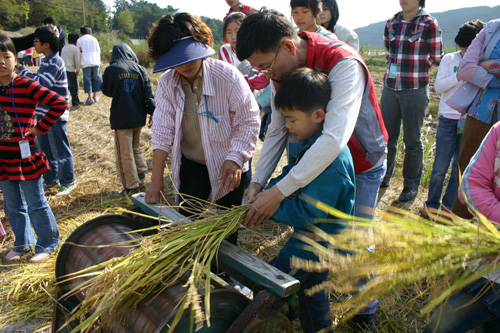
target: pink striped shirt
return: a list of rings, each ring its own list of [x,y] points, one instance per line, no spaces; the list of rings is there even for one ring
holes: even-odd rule
[[[225,61],[225,62],[229,63],[238,68],[238,67],[242,62],[238,59],[234,49],[232,48],[230,44],[223,44],[219,49],[219,60]],[[250,88],[258,90],[265,88],[269,85],[269,80],[265,77],[264,73],[255,73],[255,75],[247,76],[249,75],[243,75],[249,84]]]
[[[204,114],[199,116],[203,147],[212,190],[210,200],[215,201],[229,193],[220,187],[219,176],[221,167],[225,160],[230,160],[235,162],[241,167],[243,172],[248,171],[248,161],[254,153],[260,124],[259,107],[248,85],[243,77],[235,67],[223,62],[210,58],[203,60],[203,87],[202,98],[198,107],[195,111],[200,114],[204,113],[208,110],[218,119],[218,123]],[[182,89],[181,78],[174,68],[166,71],[159,79],[156,96],[156,108],[153,116],[152,137],[153,149],[161,149],[171,154],[172,176],[175,187],[179,189],[180,181],[179,177],[181,154],[180,144],[182,136],[182,121],[185,95]]]

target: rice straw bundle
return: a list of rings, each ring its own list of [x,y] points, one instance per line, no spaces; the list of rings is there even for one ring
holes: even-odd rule
[[[74,288],[69,294],[84,291],[85,296],[80,309],[69,319],[89,317],[72,331],[89,331],[100,317],[103,324],[112,318],[120,320],[126,314],[126,310],[132,308],[151,293],[171,287],[187,274],[190,274],[186,286],[188,291],[180,302],[178,311],[168,332],[172,332],[180,320],[184,310],[190,308],[191,316],[195,321],[197,328],[201,328],[205,321],[210,326],[210,267],[220,243],[237,229],[247,210],[245,207],[235,207],[221,215],[201,219],[191,223],[181,221],[168,224],[157,234],[140,238],[141,247],[124,257],[115,258],[73,274],[62,283],[79,276],[92,276],[87,281]],[[204,296],[205,312],[201,308],[201,297],[197,289],[202,282],[205,290]]]
[[[478,216],[478,223],[473,223],[457,218],[449,220],[441,218],[439,224],[425,219],[403,210],[395,209],[382,215],[382,221],[373,221],[349,216],[310,198],[305,198],[320,209],[334,216],[352,221],[354,228],[341,235],[329,235],[314,227],[314,231],[329,245],[323,246],[307,237],[298,236],[309,245],[309,249],[319,256],[319,263],[293,258],[292,266],[311,271],[321,271],[330,270],[334,275],[331,279],[307,292],[313,293],[323,288],[342,293],[354,293],[353,297],[339,305],[342,309],[353,308],[344,319],[348,320],[373,300],[387,293],[396,286],[403,286],[415,283],[426,278],[455,275],[453,283],[443,292],[428,303],[421,311],[425,314],[452,294],[472,282],[500,267],[493,267],[492,262],[496,262],[500,257],[500,233],[491,222],[482,216]],[[368,281],[363,287],[357,286],[358,282],[363,279]],[[370,245],[375,245],[375,251],[370,251]],[[344,256],[339,250],[350,253]]]

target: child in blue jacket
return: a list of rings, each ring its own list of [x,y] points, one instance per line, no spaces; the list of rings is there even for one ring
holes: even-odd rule
[[[329,234],[338,234],[347,228],[347,224],[307,203],[303,198],[307,196],[320,201],[345,213],[354,215],[355,179],[353,163],[349,150],[346,146],[336,159],[319,175],[308,185],[296,191],[293,196],[283,200],[273,219],[284,224],[294,227],[294,234],[299,233],[309,235],[314,239],[314,235],[308,227],[312,224]],[[325,109],[330,98],[331,88],[326,75],[307,68],[301,68],[296,70],[287,77],[276,92],[275,105],[282,110],[289,132],[299,140],[296,163],[298,163],[305,153],[321,134],[325,115]],[[329,329],[332,324],[328,295],[324,290],[311,296],[305,295],[305,290],[325,281],[329,272],[308,272],[290,268],[290,260],[293,256],[310,260],[317,260],[317,256],[302,247],[307,244],[292,235],[280,252],[270,263],[274,266],[298,279],[302,285],[298,293],[299,301],[299,316],[303,332],[316,332],[322,329]],[[293,164],[284,167],[280,176],[271,180],[267,188],[269,189],[292,170]]]

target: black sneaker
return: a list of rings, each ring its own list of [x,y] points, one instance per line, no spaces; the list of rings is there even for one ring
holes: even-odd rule
[[[139,180],[144,180],[146,176],[145,173],[146,172],[142,172],[138,173],[138,176]]]
[[[349,326],[354,329],[360,329],[362,330],[357,332],[369,332],[376,333],[377,331],[375,323],[375,315],[373,314],[358,314],[353,317],[349,322]]]
[[[418,193],[418,189],[408,188],[410,187],[404,187],[404,188],[402,192],[399,197],[399,201],[405,202],[414,199]]]
[[[129,196],[138,192],[139,190],[139,188],[130,189],[126,189],[126,188],[116,193],[120,196],[129,195]]]

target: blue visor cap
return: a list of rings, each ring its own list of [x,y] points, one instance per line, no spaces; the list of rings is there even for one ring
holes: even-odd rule
[[[196,41],[191,37],[181,39],[175,42],[170,50],[158,58],[153,70],[153,73],[164,71],[168,69],[174,68],[193,61],[209,57],[215,54],[215,50],[203,43]]]

